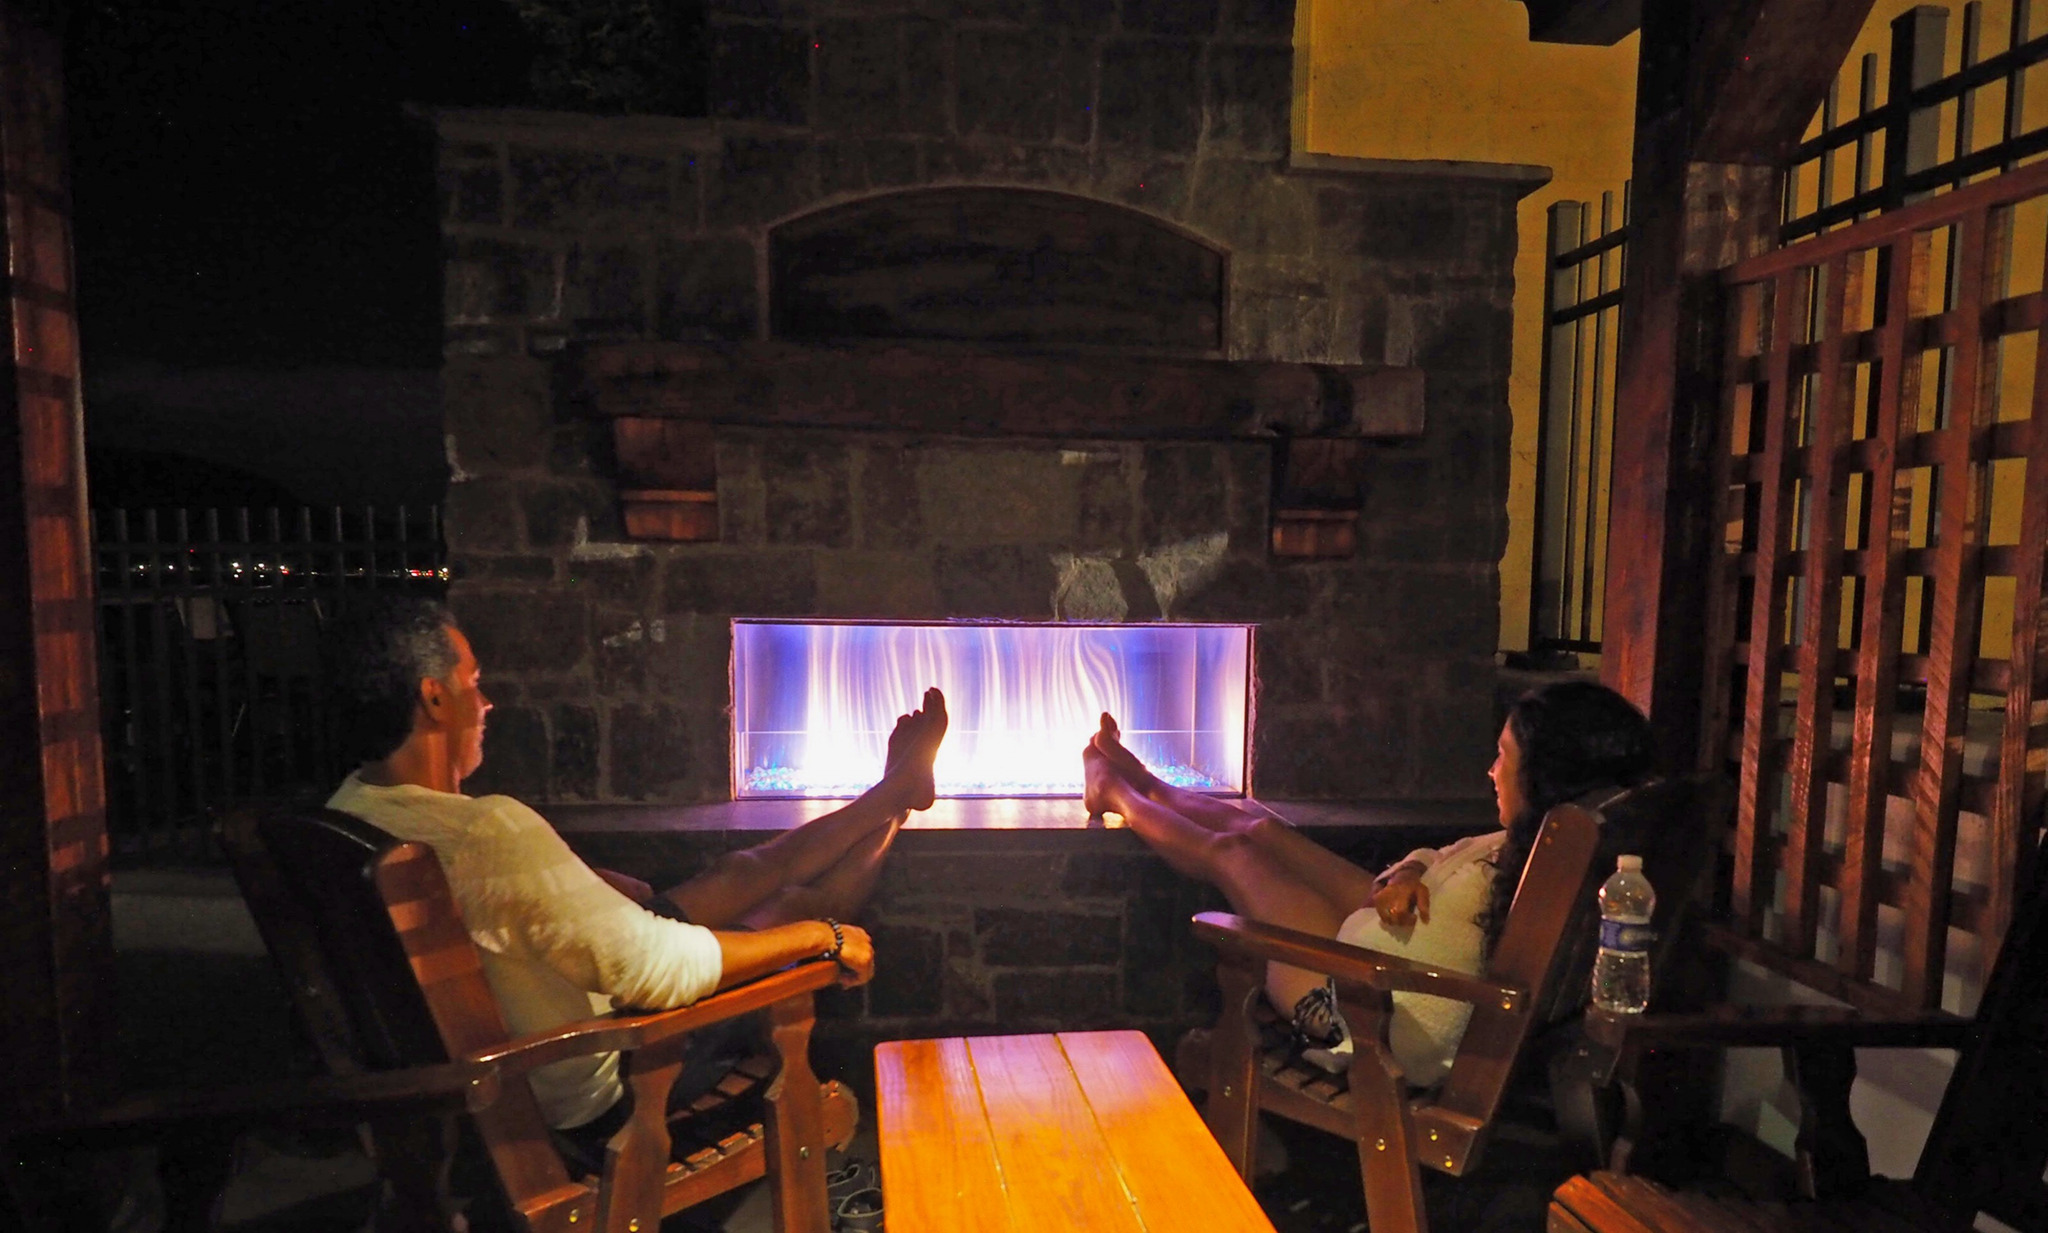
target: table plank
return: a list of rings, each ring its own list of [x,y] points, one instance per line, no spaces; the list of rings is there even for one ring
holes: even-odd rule
[[[1245,1186],[1147,1038],[1138,1031],[1062,1033],[1057,1039],[1090,1107],[1126,1190],[1134,1201],[1141,1224],[1150,1233],[1195,1229],[1271,1233],[1274,1228]]]
[[[967,1042],[996,1154],[1020,1214],[1029,1213],[1034,1228],[1087,1230],[1091,1233],[1145,1233],[1130,1197],[1120,1185],[1104,1184],[1103,1168],[1110,1150],[1055,1037],[1038,1035],[970,1038]]]
[[[1024,1233],[1012,1220],[1005,1180],[998,1162],[965,1039],[892,1041],[876,1046],[877,1120],[887,1224],[894,1230],[958,1230],[962,1233]]]

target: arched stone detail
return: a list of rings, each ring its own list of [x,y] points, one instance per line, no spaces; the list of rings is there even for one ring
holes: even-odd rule
[[[1109,347],[1208,356],[1223,352],[1229,253],[1172,224],[1128,207],[1063,192],[1025,188],[968,186],[926,188],[869,197],[799,216],[770,229],[768,262],[770,335],[779,340],[813,342],[884,339],[923,339],[1020,346]]]

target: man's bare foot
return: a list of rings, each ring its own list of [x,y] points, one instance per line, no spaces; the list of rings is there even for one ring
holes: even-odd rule
[[[1111,714],[1105,711],[1101,716],[1100,729],[1091,738],[1091,743],[1128,784],[1148,796],[1161,782],[1137,757],[1121,744],[1119,726]]]
[[[934,760],[948,727],[949,719],[942,692],[934,686],[925,691],[922,708],[899,718],[889,740],[882,783],[896,790],[895,798],[904,810],[928,810],[935,802]]]
[[[1130,796],[1138,794],[1116,765],[1092,740],[1083,746],[1084,786],[1083,802],[1091,817],[1108,813],[1127,814]]]

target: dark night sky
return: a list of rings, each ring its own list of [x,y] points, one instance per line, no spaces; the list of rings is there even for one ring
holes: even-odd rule
[[[495,0],[78,0],[65,19],[81,332],[87,364],[144,359],[174,366],[351,364],[427,368],[439,363],[439,272],[431,144],[424,124],[405,115],[404,103],[486,105],[527,103],[531,44],[510,8]]]

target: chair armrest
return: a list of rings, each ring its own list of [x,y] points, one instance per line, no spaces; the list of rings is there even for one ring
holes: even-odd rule
[[[1773,1047],[1811,1045],[1881,1048],[1960,1048],[1974,1029],[1974,1021],[1938,1011],[1879,1019],[1852,1008],[1802,1005],[1755,1007],[1724,1005],[1699,1013],[1626,1015],[1588,1009],[1583,1028],[1587,1039],[1620,1055],[1654,1048]]]
[[[1229,953],[1286,964],[1388,992],[1425,993],[1477,1004],[1497,1005],[1508,1011],[1525,1009],[1529,993],[1522,988],[1354,946],[1288,928],[1257,922],[1228,913],[1204,912],[1193,917],[1195,936]]]
[[[838,964],[820,959],[808,961],[710,996],[688,1006],[663,1011],[590,1018],[528,1035],[470,1054],[469,1061],[499,1065],[508,1076],[524,1075],[539,1067],[570,1058],[598,1053],[650,1050],[712,1024],[761,1010],[791,997],[812,993],[835,983],[840,971]]]
[[[481,1111],[496,1101],[501,1083],[499,1068],[484,1062],[461,1061],[378,1072],[361,1072],[303,1080],[240,1085],[209,1091],[144,1092],[86,1112],[5,1125],[0,1136],[20,1150],[49,1151],[107,1147],[157,1140],[172,1132],[199,1125],[238,1127],[251,1125],[346,1126],[394,1117]]]

